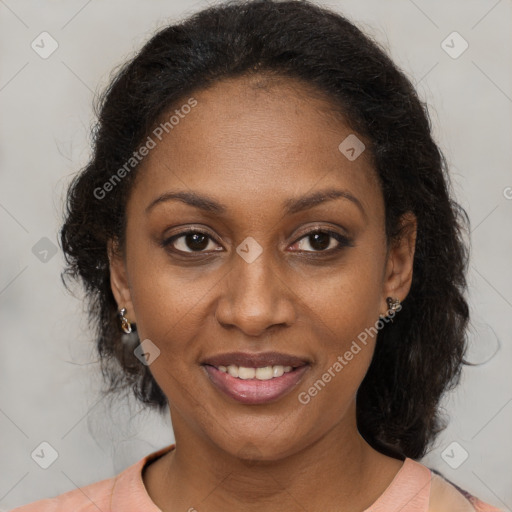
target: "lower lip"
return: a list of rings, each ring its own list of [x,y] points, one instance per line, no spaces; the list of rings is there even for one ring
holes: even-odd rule
[[[219,370],[215,367],[210,365],[203,365],[207,372],[211,382],[228,396],[243,404],[262,404],[276,401],[288,393],[298,384],[309,367],[309,365],[305,365],[283,374],[282,376],[273,378],[269,380],[248,379],[246,380],[237,378]]]

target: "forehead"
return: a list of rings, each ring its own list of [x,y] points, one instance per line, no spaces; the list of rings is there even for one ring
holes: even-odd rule
[[[364,152],[352,162],[339,149],[340,143],[350,136],[354,137],[353,131],[334,110],[332,105],[309,87],[292,80],[257,76],[224,80],[190,95],[198,102],[192,109],[182,109],[178,103],[161,118],[163,123],[176,113],[173,126],[159,138],[153,137],[156,144],[143,161],[135,184],[138,199],[150,200],[151,196],[169,189],[182,189],[203,191],[223,199],[228,196],[233,200],[238,198],[246,204],[281,195],[297,195],[308,191],[317,186],[341,185],[371,201],[371,195],[379,192],[369,157]]]

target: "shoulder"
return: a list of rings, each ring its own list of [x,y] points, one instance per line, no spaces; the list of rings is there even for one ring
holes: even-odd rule
[[[171,444],[149,454],[114,477],[108,478],[81,488],[78,488],[53,498],[41,500],[14,509],[9,512],[110,512],[114,510],[122,510],[126,512],[144,510],[148,512],[158,512],[158,508],[152,502],[146,491],[142,478],[142,471],[146,464],[157,459],[164,454],[174,449],[176,444]]]
[[[503,512],[502,510],[484,502],[462,489],[443,477],[441,474],[432,471],[429,506],[427,512]]]
[[[67,512],[71,510],[75,512],[96,512],[101,509],[104,512],[110,512],[110,501],[117,477],[114,477],[94,483],[82,488],[78,488],[60,495],[56,497],[37,501],[14,509],[10,512]]]

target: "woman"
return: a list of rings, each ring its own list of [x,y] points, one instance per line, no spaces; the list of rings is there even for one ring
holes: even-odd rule
[[[342,16],[304,1],[254,1],[213,6],[180,23],[160,30],[118,74],[103,97],[93,158],[71,185],[61,240],[68,264],[67,275],[82,280],[89,295],[91,318],[97,328],[97,345],[111,390],[130,385],[139,400],[163,413],[169,405],[176,442],[142,459],[113,478],[20,508],[16,512],[87,510],[136,512],[268,510],[433,511],[498,511],[418,463],[444,425],[437,411],[442,394],[457,384],[464,359],[468,306],[465,299],[467,251],[463,238],[468,216],[450,196],[445,162],[431,135],[427,113],[409,81],[374,43]]]

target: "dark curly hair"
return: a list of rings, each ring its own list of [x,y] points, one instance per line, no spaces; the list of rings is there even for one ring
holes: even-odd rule
[[[97,197],[97,192],[130,158],[164,114],[194,92],[226,79],[259,73],[299,81],[324,98],[366,142],[385,200],[385,226],[388,244],[402,235],[399,219],[402,214],[413,211],[418,221],[412,285],[399,315],[379,332],[374,357],[357,394],[357,420],[360,433],[378,451],[399,458],[422,458],[438,433],[447,425],[439,412],[442,393],[458,384],[465,353],[469,309],[465,297],[469,247],[463,239],[470,222],[465,210],[452,199],[446,161],[432,137],[428,112],[408,78],[393,63],[382,48],[341,15],[307,1],[254,0],[223,3],[201,11],[156,33],[134,58],[120,68],[96,105],[98,121],[94,130],[94,153],[88,165],[73,179],[68,192],[65,219],[59,238],[67,263],[61,277],[67,286],[69,277],[81,280],[85,286],[91,320],[96,328],[98,351],[109,391],[132,389],[139,400],[163,412],[169,402],[149,371],[133,354],[134,346],[123,342],[117,316],[117,305],[111,290],[107,242],[118,239],[121,252],[124,248],[125,206],[138,166],[111,189],[106,200]]]

